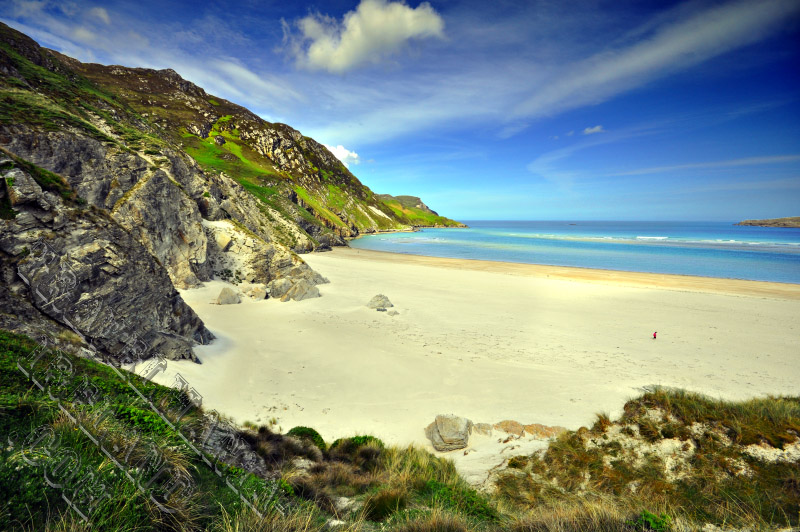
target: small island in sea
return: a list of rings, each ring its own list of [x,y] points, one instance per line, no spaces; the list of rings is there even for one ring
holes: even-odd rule
[[[800,228],[800,217],[781,217],[783,218],[765,219],[757,219],[745,220],[738,223],[735,225],[746,226],[775,227],[790,228]]]
[[[665,9],[656,3],[590,2],[567,10],[557,2],[412,2],[380,0],[261,7],[259,2],[10,2],[0,25],[0,517],[3,531],[525,532],[786,531],[800,528],[800,231],[733,226],[743,212],[785,212],[796,203],[797,155],[764,152],[779,137],[794,147],[800,77],[784,75],[798,64],[798,2],[693,2]]]

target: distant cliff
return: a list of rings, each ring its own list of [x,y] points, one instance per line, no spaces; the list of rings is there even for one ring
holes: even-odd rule
[[[385,194],[376,195],[384,204],[390,208],[397,218],[417,227],[468,227],[464,224],[442,216],[425,205],[419,197],[405,195],[399,196],[393,196]]]
[[[785,218],[764,219],[745,220],[734,225],[745,226],[779,227],[784,228],[800,228],[800,217],[783,217]]]

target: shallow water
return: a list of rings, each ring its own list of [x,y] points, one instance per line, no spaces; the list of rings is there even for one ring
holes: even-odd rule
[[[350,243],[353,248],[432,256],[644,272],[678,274],[792,283],[800,283],[800,229],[750,227],[718,222],[602,222],[468,221],[469,229],[425,229],[415,233],[391,233],[365,236]]]

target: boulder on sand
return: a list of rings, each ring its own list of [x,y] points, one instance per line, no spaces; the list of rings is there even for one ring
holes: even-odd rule
[[[309,281],[305,279],[300,279],[292,285],[292,286],[280,299],[284,302],[289,300],[300,301],[321,296],[317,287]]]
[[[240,298],[237,292],[236,292],[230,288],[226,287],[221,290],[221,291],[217,298],[216,303],[219,305],[232,304],[236,304],[240,303]]]
[[[248,293],[249,297],[256,300],[262,300],[267,298],[267,293],[266,288],[262,285],[257,285],[250,289]]]
[[[469,419],[450,414],[447,415],[437,415],[434,421],[425,430],[426,435],[431,441],[436,450],[442,452],[466,448],[473,425]]]
[[[372,309],[383,310],[394,306],[390,301],[387,296],[382,294],[378,294],[371,299],[367,304],[367,307]]]

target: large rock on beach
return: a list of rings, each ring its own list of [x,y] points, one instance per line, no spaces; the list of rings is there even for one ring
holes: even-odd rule
[[[284,302],[289,300],[300,301],[312,298],[321,297],[318,289],[312,282],[302,279],[293,284],[289,290],[280,299]]]
[[[237,292],[228,287],[224,287],[221,291],[217,298],[216,303],[219,305],[236,304],[240,303],[240,298]]]
[[[437,415],[434,421],[425,430],[426,435],[432,442],[434,449],[441,452],[450,451],[465,448],[468,444],[473,424],[470,420],[456,415],[449,414],[447,415]]]
[[[372,309],[383,310],[394,306],[390,301],[387,296],[382,294],[378,294],[371,299],[367,304],[367,307]]]

